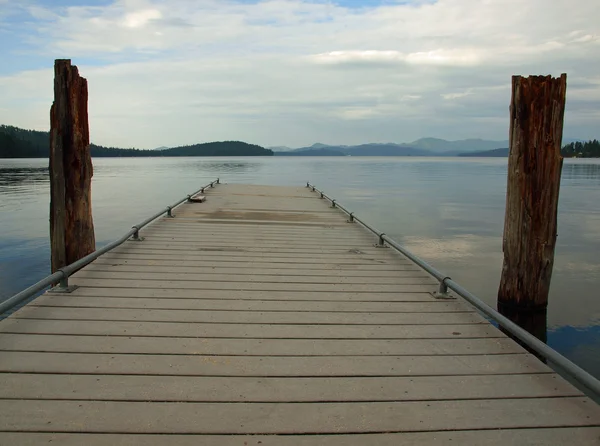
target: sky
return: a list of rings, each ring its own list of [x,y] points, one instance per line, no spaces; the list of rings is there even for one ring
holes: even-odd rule
[[[53,96],[53,66],[55,58],[70,58],[89,83],[90,140],[98,144],[122,147],[152,148],[221,140],[240,140],[262,145],[299,147],[318,142],[329,144],[357,144],[369,142],[408,142],[424,137],[508,140],[511,75],[568,75],[564,138],[600,138],[600,17],[597,0],[181,0],[0,0],[0,123],[41,130],[49,128],[49,111]]]

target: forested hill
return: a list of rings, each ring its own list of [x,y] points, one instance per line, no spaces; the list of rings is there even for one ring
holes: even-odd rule
[[[159,150],[152,150],[126,149],[100,146],[90,143],[92,157],[154,157],[165,156],[169,157],[184,156],[272,156],[273,152],[260,146],[237,141],[226,141],[222,142],[214,142],[183,146]],[[26,130],[10,126],[0,125],[0,158],[47,158],[49,154],[49,132]]]
[[[600,142],[597,140],[591,140],[587,142],[582,142],[578,141],[565,145],[561,148],[561,155],[566,158],[600,158]],[[457,156],[470,157],[505,157],[509,156],[509,148],[502,148],[488,151],[462,153]]]
[[[21,158],[48,157],[49,147],[49,132],[44,132],[21,129],[13,126],[0,125],[0,158]]]
[[[565,157],[592,158],[596,158],[600,157],[600,142],[594,139],[587,142],[573,142],[564,146],[561,151],[561,154]]]

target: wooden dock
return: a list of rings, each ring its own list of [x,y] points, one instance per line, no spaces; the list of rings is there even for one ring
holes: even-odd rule
[[[143,241],[130,241],[93,262],[69,281],[80,287],[71,294],[47,293],[0,323],[0,445],[207,445],[211,446],[482,445],[600,445],[600,408],[460,300],[436,300],[430,293],[437,289],[437,282],[405,258],[390,249],[374,247],[375,238],[358,225],[346,222],[346,217],[306,188],[225,185],[208,190],[206,203],[186,203],[142,232]]]

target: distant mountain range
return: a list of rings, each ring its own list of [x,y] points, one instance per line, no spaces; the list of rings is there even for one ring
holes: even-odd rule
[[[401,156],[450,156],[497,157],[508,156],[508,140],[498,141],[478,139],[469,139],[452,141],[436,138],[422,138],[409,143],[371,143],[351,146],[347,145],[328,145],[320,143],[316,143],[311,146],[293,149],[285,146],[270,147],[276,156]],[[581,140],[566,138],[564,144]]]
[[[497,149],[492,149],[492,150],[472,152],[464,153],[459,154],[458,156],[465,157],[508,157],[509,153],[509,148],[499,148]]]
[[[424,138],[408,143],[371,143],[351,146],[347,145],[328,145],[320,143],[313,144],[312,146],[293,149],[283,146],[271,147],[277,156],[332,156],[336,155],[357,156],[455,156],[461,153],[496,149],[508,145],[508,141],[488,141],[480,139],[469,139],[457,141],[451,141],[435,138]]]

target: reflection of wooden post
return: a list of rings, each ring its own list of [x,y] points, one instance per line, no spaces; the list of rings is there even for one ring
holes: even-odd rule
[[[553,266],[555,244],[557,233],[557,211],[562,163],[560,152],[562,137],[566,87],[566,73],[557,79],[546,76],[534,76],[526,78],[514,76],[512,80],[512,98],[510,110],[510,151],[508,163],[508,178],[503,247],[504,257],[501,281],[498,293],[499,310],[507,306],[514,310],[530,310],[546,308]]]
[[[71,60],[55,60],[54,99],[50,114],[51,121],[50,140],[50,229],[52,272],[77,260],[95,251],[95,239],[91,208],[91,178],[93,173],[89,145],[89,132],[87,106],[88,97],[87,80],[79,76],[77,67],[71,65]]]

